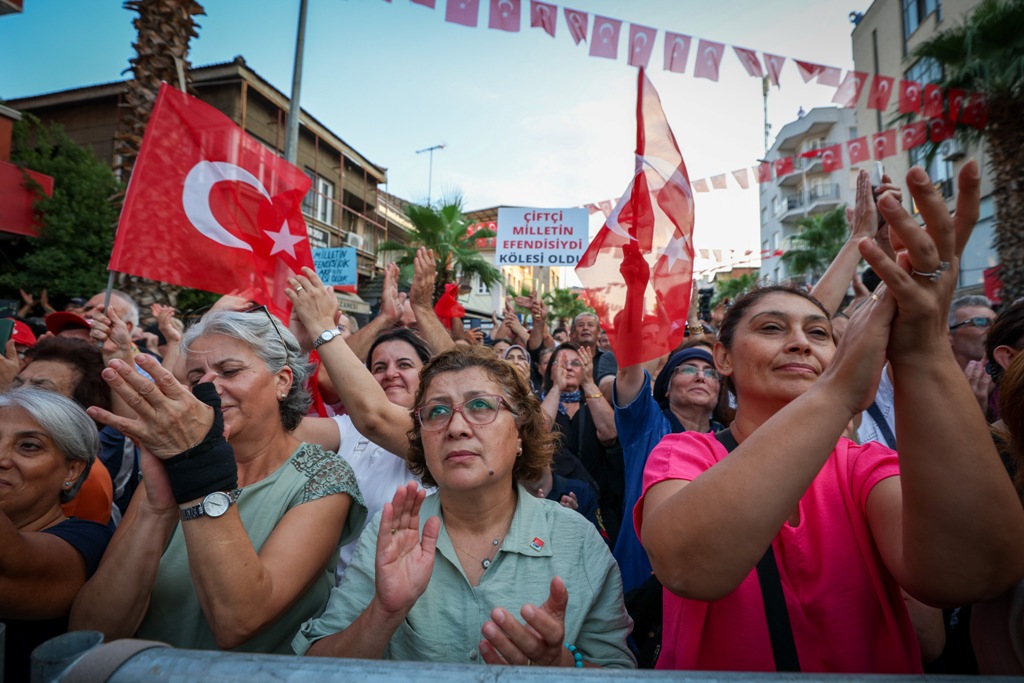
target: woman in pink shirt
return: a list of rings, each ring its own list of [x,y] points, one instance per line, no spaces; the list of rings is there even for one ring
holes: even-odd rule
[[[1024,514],[997,455],[966,379],[954,360],[945,333],[946,312],[957,281],[959,257],[978,216],[978,166],[971,161],[960,173],[956,218],[952,218],[924,171],[912,169],[906,181],[927,226],[924,231],[893,197],[881,197],[878,207],[906,250],[898,262],[890,260],[870,238],[859,245],[861,253],[886,283],[853,317],[841,347],[835,347],[828,313],[809,294],[778,287],[759,289],[735,302],[723,323],[714,354],[717,367],[737,396],[738,411],[729,431],[737,443],[731,453],[714,435],[689,433],[667,436],[651,455],[644,476],[644,493],[634,511],[635,525],[665,591],[663,646],[658,668],[733,670],[775,670],[789,636],[800,671],[913,673],[922,671],[917,641],[899,588],[930,606],[962,605],[999,594],[1024,574]],[[886,357],[894,369],[898,454],[877,444],[859,446],[840,436],[852,418],[871,404]],[[779,578],[762,582],[754,568],[770,547]],[[858,219],[876,220],[869,193],[858,191]],[[765,606],[774,592],[782,605]],[[782,627],[769,634],[769,620]]]

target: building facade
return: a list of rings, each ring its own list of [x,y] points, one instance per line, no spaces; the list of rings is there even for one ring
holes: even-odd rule
[[[881,74],[924,84],[941,80],[943,72],[938,64],[912,57],[913,49],[939,32],[959,25],[980,0],[875,0],[857,22],[852,35],[854,69],[871,74]],[[883,160],[885,171],[901,186],[910,167],[916,165],[924,167],[952,210],[954,206],[956,176],[963,164],[972,158],[977,159],[981,169],[981,208],[979,221],[965,250],[961,263],[959,287],[963,293],[983,293],[983,271],[998,264],[998,256],[992,247],[994,206],[991,177],[987,168],[987,155],[984,146],[964,149],[956,139],[944,142],[930,164],[926,162],[927,145],[900,152]],[[856,109],[856,124],[861,135],[869,135],[894,127],[897,114],[897,98],[893,97],[886,112],[867,108],[867,97],[862,95]],[[917,213],[912,198],[905,193],[904,204],[908,210]]]
[[[831,107],[815,108],[782,127],[766,157],[770,161],[792,156],[794,160],[794,170],[760,186],[761,277],[771,282],[778,283],[801,277],[805,274],[789,272],[781,257],[790,246],[791,239],[800,232],[800,221],[804,218],[825,213],[842,204],[852,206],[855,200],[856,170],[846,168],[830,171],[823,169],[821,157],[803,157],[797,156],[859,137],[853,110]]]

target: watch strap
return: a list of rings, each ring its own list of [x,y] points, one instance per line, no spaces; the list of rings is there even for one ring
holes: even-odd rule
[[[335,328],[325,330],[314,340],[313,345],[314,350],[334,339],[336,337],[341,333]],[[330,336],[325,338],[325,337],[330,332]]]

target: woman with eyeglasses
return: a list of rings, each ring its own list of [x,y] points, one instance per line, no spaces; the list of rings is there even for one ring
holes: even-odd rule
[[[593,526],[586,519],[554,502],[535,498],[518,486],[520,481],[536,479],[551,462],[554,441],[541,416],[540,406],[517,370],[488,349],[461,346],[433,358],[422,369],[412,412],[390,402],[377,382],[345,345],[331,345],[322,354],[350,411],[364,421],[362,432],[392,453],[408,453],[410,468],[428,485],[436,485],[437,493],[429,497],[413,483],[401,488],[362,533],[355,556],[322,616],[305,624],[292,643],[297,653],[323,656],[494,664],[562,666],[633,666],[625,641],[630,625],[623,606],[618,570]],[[288,296],[301,311],[331,297],[315,273],[307,269],[293,281]]]
[[[724,319],[714,351],[715,365],[737,395],[737,413],[727,433],[667,435],[651,454],[644,475],[643,494],[634,511],[635,525],[665,591],[663,643],[658,668],[675,669],[881,673],[921,673],[919,644],[900,589],[930,606],[959,605],[999,594],[1024,574],[1024,514],[994,448],[967,381],[950,351],[945,317],[958,277],[959,259],[979,213],[978,165],[970,161],[960,173],[955,218],[922,169],[911,169],[906,182],[926,224],[923,230],[891,195],[877,201],[903,252],[894,261],[868,237],[857,247],[884,283],[852,317],[840,347],[834,345],[828,310],[804,291],[777,286],[758,289],[736,300]],[[894,368],[898,454],[877,443],[858,445],[841,436],[852,418],[872,401],[886,357]],[[877,221],[869,183],[858,184],[857,213]]]
[[[708,433],[724,428],[711,417],[720,397],[720,380],[710,350],[699,342],[673,354],[659,373],[652,392],[650,373],[640,364],[619,368],[614,386],[615,420],[623,450],[626,471],[625,510],[630,512],[641,495],[644,467],[651,452],[666,434],[684,432]],[[637,588],[652,576],[652,568],[633,526],[627,523],[623,525],[613,551],[623,576],[624,589],[627,593]]]
[[[614,412],[594,380],[592,356],[589,350],[572,342],[566,342],[557,346],[551,357],[544,375],[544,392],[542,396],[542,408],[544,419],[561,438],[561,451],[555,459],[561,462],[567,453],[578,459],[595,482],[598,491],[600,520],[608,535],[608,542],[613,545],[619,532],[623,514],[624,475],[623,455],[618,443]]]
[[[184,648],[286,653],[297,626],[320,611],[333,587],[339,545],[358,532],[366,512],[351,467],[335,453],[299,440],[292,434],[311,402],[303,385],[310,367],[294,336],[264,309],[247,312],[213,312],[189,329],[181,342],[190,392],[153,358],[140,354],[136,362],[153,377],[152,382],[118,359],[102,372],[109,386],[136,412],[136,418],[121,417],[92,406],[90,416],[121,431],[142,446],[142,480],[98,570],[78,596],[71,614],[72,628],[100,630],[110,639],[133,637],[162,641]]]

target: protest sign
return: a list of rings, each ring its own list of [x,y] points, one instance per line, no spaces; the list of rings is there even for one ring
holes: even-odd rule
[[[312,255],[315,266],[315,270],[325,285],[331,286],[336,285],[357,285],[356,258],[355,248],[346,247],[344,248],[312,248]]]
[[[555,209],[520,208],[499,208],[495,265],[499,267],[509,265],[552,266],[575,266],[588,244],[588,212],[586,208]]]

